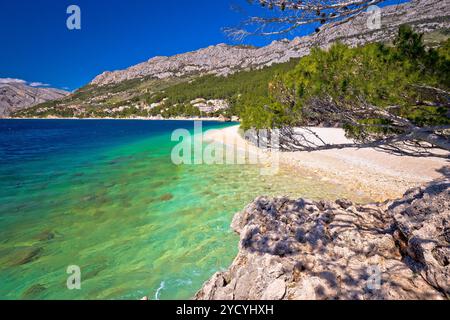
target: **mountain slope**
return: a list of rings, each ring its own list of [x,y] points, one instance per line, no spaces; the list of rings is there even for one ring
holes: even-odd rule
[[[361,15],[352,21],[333,28],[328,28],[317,34],[295,39],[291,41],[285,40],[275,41],[268,46],[260,48],[232,46],[221,44],[196,51],[169,57],[155,57],[146,62],[131,67],[127,69],[113,72],[106,72],[96,77],[91,83],[100,86],[137,78],[148,77],[160,79],[188,76],[194,74],[203,74],[228,75],[238,71],[261,67],[286,62],[293,58],[298,58],[309,54],[311,48],[315,46],[325,47],[338,40],[353,46],[378,41],[388,41],[395,35],[400,25],[407,23],[414,26],[418,32],[428,32],[448,26],[450,15],[450,0],[422,0],[399,5],[389,6],[382,9],[382,27],[378,30],[369,30],[367,26],[367,15]]]
[[[62,98],[70,94],[70,93],[62,90],[50,88],[42,88],[32,87],[22,83],[10,82],[12,83],[0,83],[0,117],[6,117],[13,113],[23,109],[29,107],[45,102]]]

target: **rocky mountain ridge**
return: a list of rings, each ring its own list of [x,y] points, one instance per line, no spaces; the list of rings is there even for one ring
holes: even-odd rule
[[[446,168],[446,178],[426,186],[410,190],[399,200],[380,204],[358,205],[346,200],[339,200],[335,202],[280,198],[270,199],[263,197],[258,198],[233,218],[232,227],[240,236],[239,253],[228,271],[216,273],[194,297],[200,300],[318,300],[326,299],[365,300],[391,299],[395,300],[414,299],[450,299],[450,182]]]
[[[6,117],[15,112],[41,103],[62,98],[70,94],[71,93],[58,89],[33,87],[20,82],[10,82],[8,83],[0,83],[0,118]]]
[[[174,77],[181,77],[196,74],[212,74],[225,76],[235,72],[252,68],[260,68],[274,64],[286,62],[293,58],[298,58],[307,55],[314,46],[326,47],[338,40],[350,45],[354,46],[377,41],[387,41],[393,38],[400,25],[407,23],[414,26],[418,32],[429,32],[444,28],[448,28],[450,19],[450,0],[426,0],[416,1],[382,8],[382,24],[379,30],[369,30],[367,26],[367,15],[363,14],[352,21],[333,28],[326,28],[317,34],[295,39],[291,41],[287,40],[275,41],[263,48],[239,47],[222,44],[170,57],[155,57],[147,61],[124,70],[103,73],[94,79],[91,84],[103,86],[137,78],[150,77],[157,79],[164,79]]]

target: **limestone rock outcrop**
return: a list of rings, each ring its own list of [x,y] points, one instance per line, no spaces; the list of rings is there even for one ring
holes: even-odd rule
[[[331,299],[444,299],[450,298],[450,187],[450,181],[446,179],[408,192],[399,200],[380,204],[358,205],[346,200],[328,201],[293,200],[286,198],[269,199],[264,197],[258,198],[233,218],[232,227],[240,235],[239,252],[231,267],[226,271],[215,274],[196,295],[195,299],[279,300],[283,299],[302,300]]]

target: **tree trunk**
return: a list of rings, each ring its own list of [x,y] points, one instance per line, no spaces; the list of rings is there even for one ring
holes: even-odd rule
[[[432,145],[445,150],[450,151],[450,141],[448,138],[438,135],[431,131],[429,131],[418,129],[416,129],[407,135],[407,139],[410,140],[417,140],[426,142],[432,144]]]

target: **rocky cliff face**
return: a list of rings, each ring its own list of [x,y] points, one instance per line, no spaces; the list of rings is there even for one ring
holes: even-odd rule
[[[227,271],[215,274],[196,295],[195,299],[276,299],[446,299],[450,298],[450,180],[446,179],[428,186],[411,190],[401,199],[388,203],[362,206],[343,200],[332,202],[321,201],[317,202],[304,199],[292,200],[285,198],[268,199],[263,197],[257,199],[235,217],[231,226],[240,234],[239,253],[232,265]]]
[[[169,57],[155,57],[146,62],[131,67],[127,69],[113,72],[106,72],[96,77],[91,84],[105,85],[143,77],[150,77],[161,79],[185,76],[195,74],[205,74],[228,75],[238,71],[250,68],[258,68],[274,64],[286,62],[293,58],[297,58],[307,55],[313,46],[326,47],[338,40],[353,46],[376,41],[388,41],[397,33],[399,25],[407,23],[413,25],[417,31],[426,32],[444,28],[448,28],[450,16],[450,0],[421,0],[399,5],[382,8],[382,28],[377,30],[369,30],[367,26],[367,15],[362,15],[353,21],[334,28],[328,28],[317,34],[295,39],[291,41],[286,40],[276,41],[268,46],[260,48],[254,48],[238,47],[221,44],[196,51]]]
[[[0,118],[9,116],[11,114],[22,109],[36,105],[45,102],[62,98],[68,95],[70,93],[65,91],[51,88],[42,88],[32,87],[22,83],[10,82],[12,83],[0,83]]]

